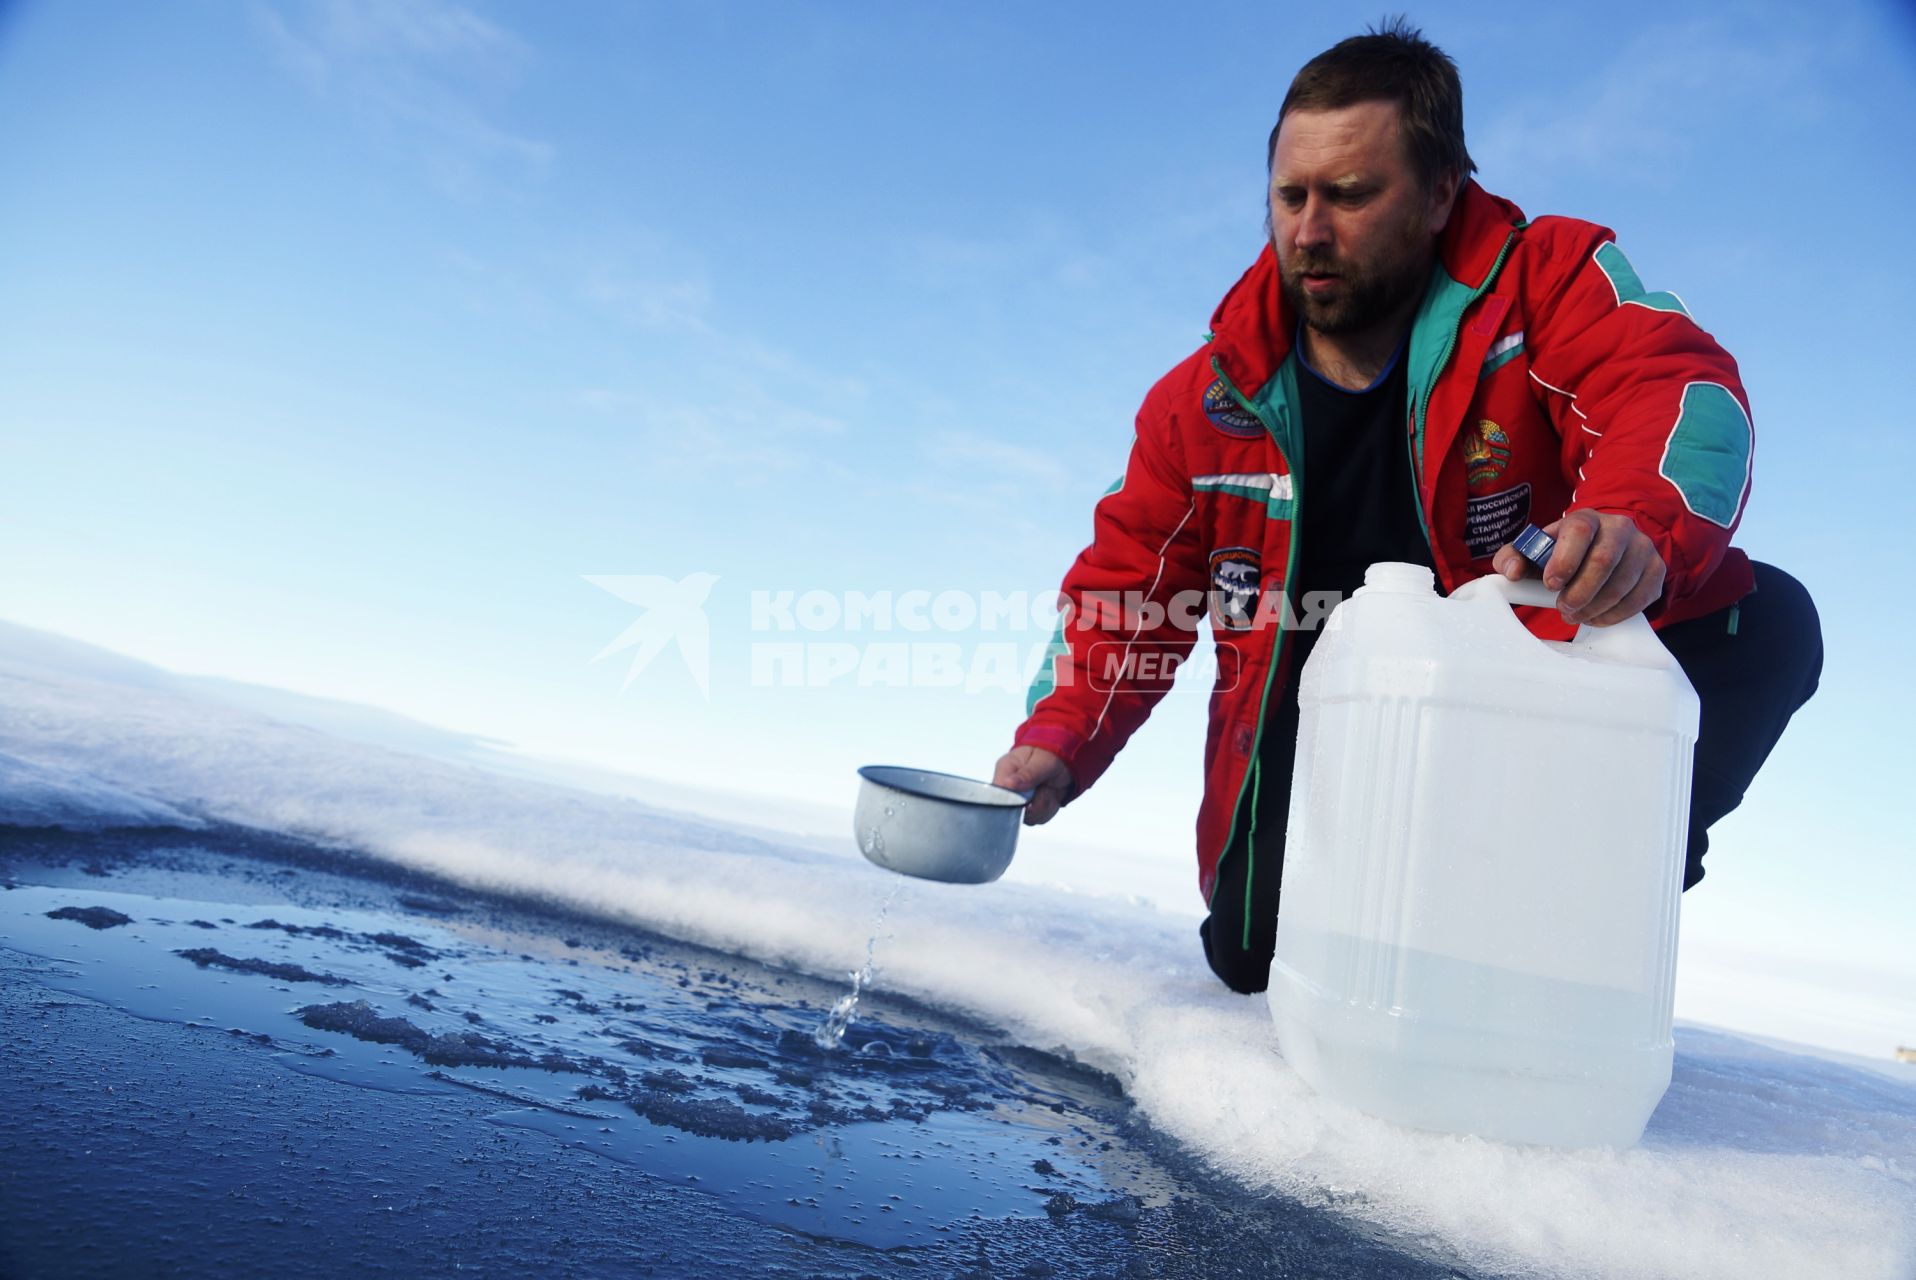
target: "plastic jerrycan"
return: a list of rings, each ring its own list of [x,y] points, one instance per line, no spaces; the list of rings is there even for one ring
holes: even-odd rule
[[[1699,703],[1685,676],[1641,615],[1611,628],[1582,628],[1571,643],[1538,641],[1512,613],[1512,603],[1555,605],[1540,581],[1482,577],[1441,598],[1426,567],[1386,563],[1369,568],[1364,586],[1334,612],[1301,676],[1301,715],[1269,997],[1282,1055],[1320,1094],[1407,1126],[1553,1147],[1635,1144],[1671,1079],[1673,997],[1681,884]]]

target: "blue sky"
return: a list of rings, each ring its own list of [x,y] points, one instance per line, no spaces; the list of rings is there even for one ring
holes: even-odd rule
[[[754,642],[869,637],[753,631],[752,592],[998,591],[1046,598],[1089,533],[1089,506],[1122,465],[1138,399],[1201,336],[1214,302],[1259,249],[1263,143],[1288,77],[1305,58],[1378,16],[1357,7],[934,4],[473,5],[365,4],[14,5],[0,16],[0,614],[164,664],[372,703],[535,750],[678,780],[847,802],[856,764],[886,760],[983,774],[1021,715],[1009,689],[769,687],[751,677]],[[1916,889],[1904,732],[1916,708],[1906,671],[1910,573],[1894,539],[1912,463],[1908,225],[1916,181],[1899,139],[1916,113],[1916,33],[1894,6],[1623,4],[1561,12],[1487,4],[1425,5],[1410,15],[1460,60],[1479,179],[1533,213],[1566,212],[1612,225],[1649,288],[1675,290],[1741,362],[1759,429],[1756,483],[1740,544],[1802,577],[1822,604],[1830,653],[1824,688],[1713,847],[1711,879],[1685,910],[1752,946],[1900,964]],[[1182,689],[1055,836],[1188,853],[1202,735],[1202,697]],[[712,575],[707,686],[668,648],[625,685],[630,652],[592,661],[640,612],[586,577]],[[1031,647],[1046,637],[1027,617],[1023,630],[903,637]]]

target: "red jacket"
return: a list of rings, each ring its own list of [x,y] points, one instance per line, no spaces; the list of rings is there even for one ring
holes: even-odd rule
[[[1439,241],[1439,264],[1409,336],[1407,447],[1412,451],[1424,527],[1444,590],[1489,572],[1492,553],[1528,520],[1541,525],[1581,508],[1627,513],[1654,541],[1668,571],[1664,596],[1650,610],[1657,626],[1714,611],[1740,599],[1753,585],[1748,559],[1728,545],[1747,499],[1754,446],[1746,399],[1733,359],[1693,322],[1675,295],[1647,292],[1605,228],[1561,217],[1525,221],[1519,209],[1470,182]],[[1295,561],[1294,517],[1310,491],[1301,476],[1293,316],[1281,298],[1275,257],[1268,246],[1215,310],[1210,341],[1162,378],[1145,397],[1125,473],[1094,508],[1095,540],[1074,562],[1061,587],[1062,621],[1014,742],[1049,749],[1068,764],[1079,792],[1093,785],[1171,684],[1171,664],[1189,653],[1207,600],[1218,651],[1196,837],[1201,889],[1208,903],[1249,775],[1266,709],[1291,677],[1283,591]],[[1569,634],[1553,611],[1530,611],[1531,629],[1549,639]]]

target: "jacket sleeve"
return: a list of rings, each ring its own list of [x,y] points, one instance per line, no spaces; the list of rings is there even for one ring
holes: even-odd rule
[[[1176,441],[1163,382],[1145,400],[1124,474],[1094,507],[1094,541],[1074,560],[1061,585],[1059,627],[1027,699],[1027,718],[1014,734],[1014,745],[1034,745],[1059,755],[1071,772],[1078,794],[1092,785],[1170,687],[1176,667],[1190,653],[1205,600],[1206,570],[1190,479]]]
[[[1668,292],[1647,292],[1607,229],[1565,219],[1539,219],[1529,230],[1544,240],[1543,300],[1526,314],[1531,375],[1562,439],[1565,476],[1575,475],[1570,511],[1587,509],[1628,514],[1654,542],[1668,570],[1665,591],[1654,612],[1700,589],[1721,562],[1747,501],[1753,461],[1753,433],[1746,395],[1734,359],[1692,320],[1680,299]]]

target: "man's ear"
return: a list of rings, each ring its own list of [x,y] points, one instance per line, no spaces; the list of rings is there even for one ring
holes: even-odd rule
[[[1441,234],[1447,225],[1462,186],[1459,175],[1455,169],[1445,167],[1438,175],[1432,184],[1429,195],[1428,229],[1432,235]]]

